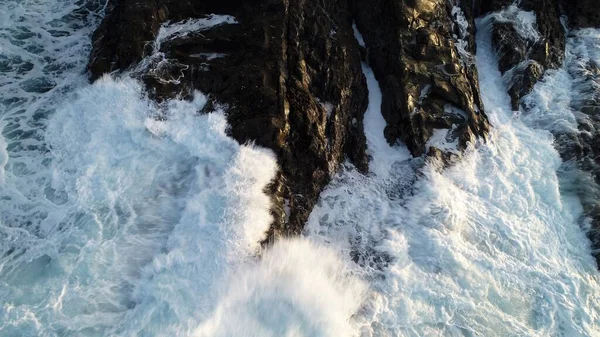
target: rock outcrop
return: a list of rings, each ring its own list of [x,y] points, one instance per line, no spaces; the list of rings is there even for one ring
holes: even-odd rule
[[[473,17],[469,3],[426,0],[401,2],[350,0],[265,0],[250,2],[229,0],[196,2],[188,0],[155,0],[144,2],[129,0],[110,0],[106,17],[94,36],[89,68],[92,81],[109,72],[126,72],[144,82],[150,96],[159,102],[172,97],[190,97],[195,89],[210,97],[206,112],[221,106],[226,112],[232,137],[241,143],[250,142],[275,150],[281,170],[270,188],[274,203],[273,212],[275,219],[267,239],[300,233],[322,189],[347,158],[362,172],[368,171],[363,119],[368,103],[368,90],[361,63],[361,52],[374,70],[383,92],[382,112],[388,124],[384,132],[389,142],[404,141],[415,156],[430,154],[441,157],[450,156],[427,142],[435,129],[446,129],[448,142],[456,140],[462,148],[487,132],[488,124],[479,95],[476,71],[471,55],[475,50]],[[354,21],[364,36],[367,46],[360,46],[353,29]],[[194,26],[198,28],[181,33],[179,28]],[[203,25],[218,19],[223,20],[223,24]]]
[[[390,144],[398,140],[404,142],[416,157],[428,151],[427,142],[435,129],[449,129],[448,139],[457,139],[461,146],[486,133],[488,125],[480,97],[477,73],[472,57],[475,49],[473,17],[467,2],[453,4],[447,0],[417,1],[352,0],[352,9],[354,18],[368,48],[368,60],[380,85],[383,94],[382,113],[387,122],[385,135]]]
[[[489,1],[475,0],[473,4],[477,15],[484,15],[489,13],[496,12],[493,19],[493,44],[499,55],[499,64],[501,72],[507,77],[508,88],[512,101],[513,109],[518,110],[521,98],[530,93],[536,83],[540,80],[547,69],[557,69],[562,65],[565,55],[565,45],[566,41],[565,32],[567,28],[576,29],[594,27],[600,27],[600,13],[597,2],[593,0],[575,0],[571,1],[561,0],[525,0],[517,2],[510,0],[493,0]],[[562,17],[566,15],[569,28],[563,25]],[[528,19],[526,15],[533,15],[535,23]]]

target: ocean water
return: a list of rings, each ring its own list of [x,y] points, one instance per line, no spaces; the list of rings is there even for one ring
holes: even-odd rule
[[[273,153],[250,144],[239,144],[226,136],[227,123],[223,111],[199,114],[207,99],[197,91],[192,101],[172,100],[158,106],[147,98],[132,73],[102,78],[90,86],[84,73],[92,34],[105,4],[94,1],[5,1],[0,8],[0,336],[483,336],[600,336],[600,277],[587,242],[580,200],[564,188],[565,181],[558,173],[562,163],[548,131],[512,110],[489,40],[489,18],[479,21],[477,61],[485,106],[494,127],[488,143],[471,146],[460,163],[444,171],[411,155],[402,143],[390,147],[382,136],[385,123],[380,113],[381,93],[370,68],[362,66],[369,83],[369,108],[364,119],[372,172],[362,176],[348,164],[324,191],[302,237],[280,241],[264,252],[259,245],[270,222],[270,200],[263,190],[278,170]],[[166,24],[157,41],[222,24],[237,24],[234,17],[214,15],[200,20]],[[152,54],[140,67],[160,67],[169,61]],[[564,89],[565,81],[546,82],[547,97]],[[448,146],[442,134],[431,145]],[[530,18],[525,14],[513,13],[510,19]],[[524,32],[532,28],[531,22],[525,21]]]
[[[353,320],[360,336],[600,336],[600,277],[585,234],[585,221],[579,199],[564,183],[570,181],[558,174],[563,164],[553,145],[554,140],[549,130],[534,122],[536,111],[527,116],[511,110],[505,82],[497,68],[497,56],[491,46],[491,16],[478,21],[477,51],[476,59],[484,104],[493,127],[487,144],[476,144],[466,151],[461,162],[441,172],[434,163],[425,165],[410,157],[402,143],[390,148],[381,140],[382,120],[378,111],[380,93],[376,80],[369,69],[365,69],[370,91],[370,106],[364,121],[369,145],[372,152],[371,175],[364,176],[349,167],[325,190],[308,223],[306,236],[329,247],[342,251],[356,262],[362,278],[368,280],[371,291],[360,312]],[[529,99],[539,100],[541,112],[551,98],[566,107],[570,102],[560,102],[562,92],[570,90],[572,81],[549,81],[541,84]],[[533,28],[529,15],[512,13],[515,20],[523,18],[523,32]],[[560,113],[562,121],[571,118],[571,109],[558,110],[548,107],[548,115]],[[569,40],[571,48],[581,47],[579,33]],[[386,160],[376,157],[384,152]]]

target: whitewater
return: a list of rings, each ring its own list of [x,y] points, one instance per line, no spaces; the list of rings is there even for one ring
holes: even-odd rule
[[[207,99],[198,91],[190,101],[172,100],[159,105],[148,99],[134,77],[135,69],[120,75],[108,75],[89,85],[85,72],[91,36],[104,10],[104,1],[3,0],[0,7],[0,336],[495,336],[600,336],[600,277],[586,237],[586,220],[568,171],[553,146],[552,128],[575,125],[569,103],[575,83],[564,68],[548,74],[527,99],[538,107],[527,115],[511,111],[505,82],[497,68],[497,60],[490,41],[490,17],[479,20],[476,58],[485,108],[493,127],[487,142],[471,145],[458,163],[442,171],[436,163],[413,157],[402,143],[390,146],[383,137],[385,122],[380,112],[381,92],[369,66],[362,66],[369,85],[369,107],[364,120],[371,172],[364,176],[347,163],[321,196],[300,238],[282,240],[266,250],[259,245],[271,221],[270,199],[263,191],[278,170],[274,153],[250,144],[239,144],[227,136],[226,111],[199,114]],[[600,31],[588,30],[570,33],[566,64],[582,56],[600,62]],[[214,15],[205,19],[165,25],[156,42],[216,25],[237,23],[234,17]],[[139,66],[160,68],[167,60],[153,54]],[[437,135],[428,145],[453,148],[444,135]],[[557,122],[551,125],[541,123],[549,115]],[[516,14],[510,20],[527,20],[529,16]],[[531,30],[524,21],[524,34]]]

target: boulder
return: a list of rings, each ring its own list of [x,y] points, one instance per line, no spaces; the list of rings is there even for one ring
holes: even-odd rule
[[[560,18],[560,7],[558,2],[553,0],[524,0],[519,4],[520,8],[501,6],[503,13],[494,17],[492,35],[492,42],[499,55],[499,69],[505,75],[509,94],[511,96],[512,108],[517,111],[522,97],[530,93],[537,81],[541,79],[544,72],[548,69],[556,69],[561,66],[565,56],[565,50],[566,38]],[[516,26],[523,24],[515,14],[519,10],[531,12],[535,15],[535,28],[537,36],[524,36]]]

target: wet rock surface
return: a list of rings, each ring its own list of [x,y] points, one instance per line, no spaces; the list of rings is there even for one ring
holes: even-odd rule
[[[435,129],[449,129],[448,141],[457,141],[460,148],[486,134],[488,125],[479,94],[476,70],[471,56],[475,49],[473,16],[469,2],[423,1],[406,2],[313,0],[309,1],[263,0],[250,3],[241,1],[205,1],[201,2],[161,0],[142,2],[127,0],[114,0],[109,2],[107,15],[94,37],[89,66],[91,80],[95,80],[105,73],[128,70],[145,84],[149,95],[158,102],[174,97],[190,97],[196,89],[210,97],[206,112],[219,107],[226,111],[231,135],[241,143],[250,142],[272,149],[277,154],[280,171],[269,190],[273,198],[275,220],[267,239],[300,233],[321,191],[347,158],[363,173],[368,171],[363,119],[368,103],[368,90],[361,66],[361,54],[373,69],[383,92],[382,112],[387,122],[385,135],[389,142],[404,141],[415,156],[431,154],[444,159],[449,156],[426,144]],[[211,15],[229,15],[235,20],[155,42],[161,28],[188,20],[211,19]],[[354,21],[363,34],[367,46],[360,47],[353,29]]]
[[[566,37],[561,21],[561,12],[559,2],[552,0],[525,0],[520,3],[518,7],[509,1],[499,1],[493,2],[493,6],[483,7],[490,12],[500,10],[493,18],[492,42],[499,55],[499,69],[505,76],[513,110],[518,110],[521,98],[530,93],[537,81],[541,79],[546,69],[556,69],[561,66],[564,59]],[[528,31],[524,28],[515,26],[515,22],[523,22],[516,16],[523,15],[521,11],[526,11],[536,19],[532,27],[533,31]]]
[[[390,3],[382,0],[353,0],[352,5],[353,14],[367,46],[369,63],[373,69],[383,94],[382,113],[388,124],[385,130],[386,139],[391,143],[398,141],[404,142],[413,154],[419,156],[427,151],[427,142],[435,128],[451,129],[452,137],[457,138],[462,147],[479,136],[485,135],[488,125],[480,97],[476,67],[468,55],[473,54],[475,47],[473,40],[474,25],[470,7],[465,3],[452,3],[444,0],[434,1],[411,1]],[[458,40],[464,40],[463,55],[457,48]],[[461,19],[463,23],[462,28],[456,21]],[[365,12],[364,8],[372,9]]]

